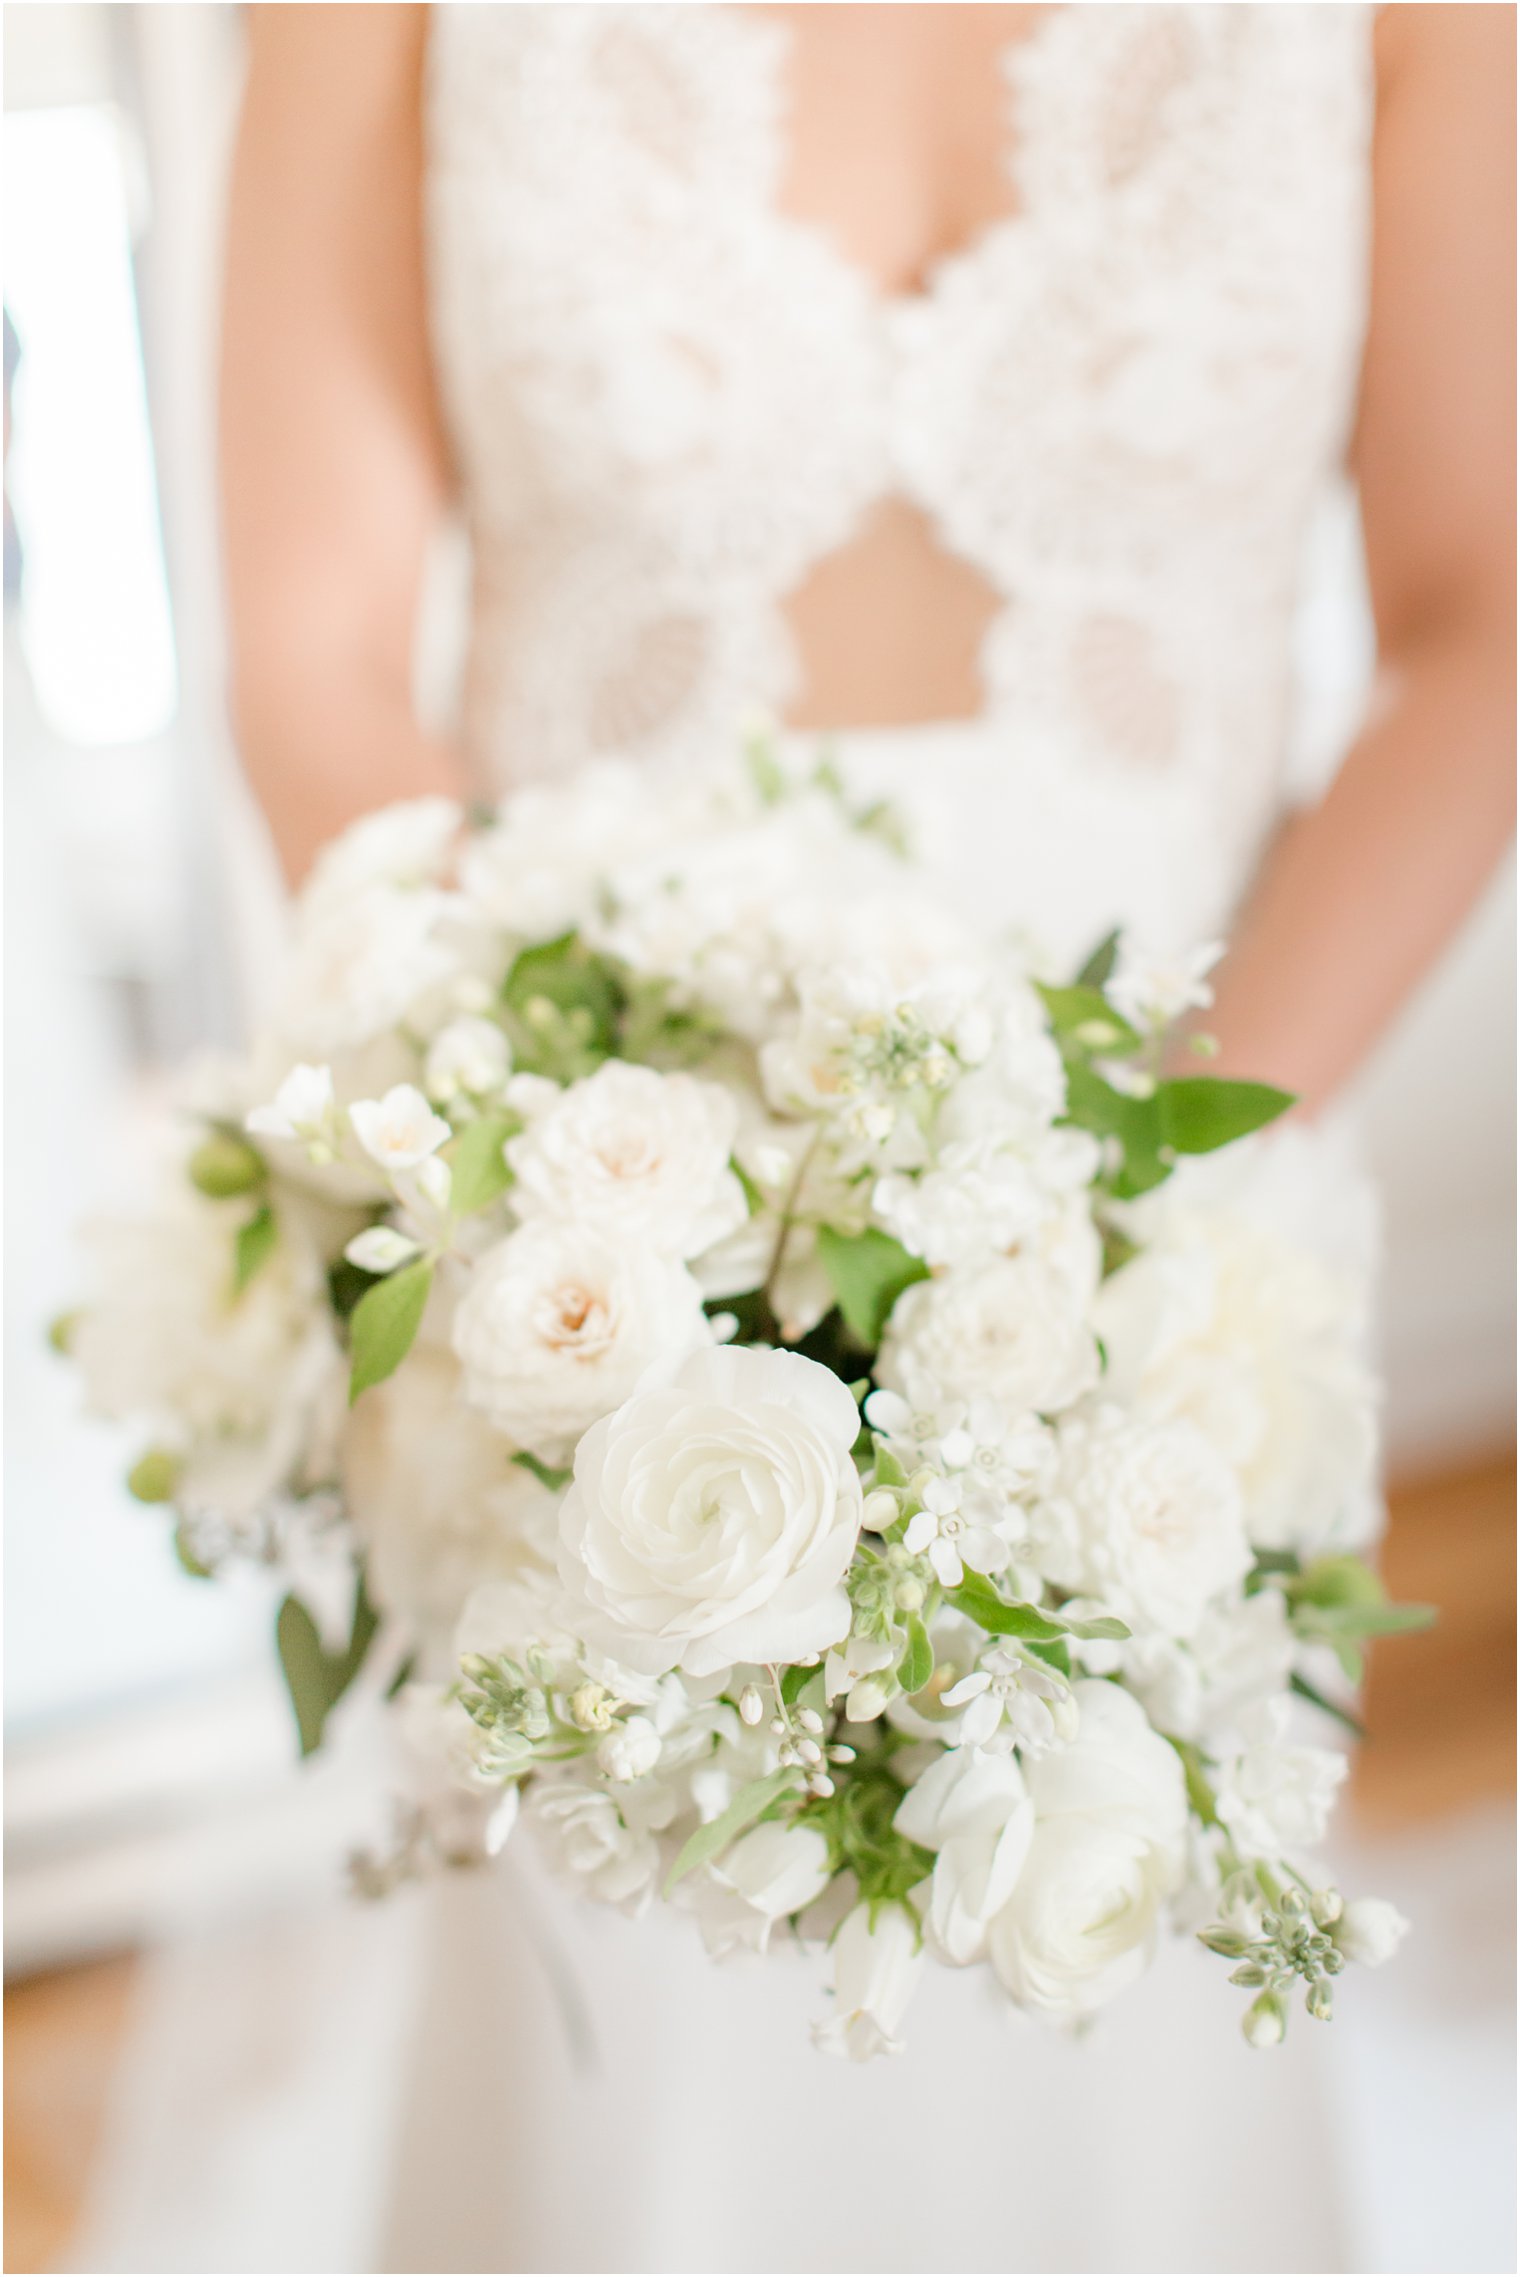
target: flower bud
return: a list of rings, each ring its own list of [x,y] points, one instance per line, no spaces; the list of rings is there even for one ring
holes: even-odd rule
[[[1339,1892],[1332,1887],[1315,1893],[1311,1900],[1311,1912],[1316,1923],[1322,1928],[1328,1928],[1340,1919],[1343,1911],[1343,1901]]]
[[[738,1704],[740,1717],[746,1726],[753,1727],[758,1725],[764,1713],[764,1704],[761,1693],[754,1685],[747,1685],[742,1692]]]
[[[887,1488],[876,1488],[865,1496],[862,1513],[862,1523],[868,1530],[882,1532],[896,1522],[899,1514],[898,1497]]]
[[[212,1132],[193,1152],[187,1165],[189,1179],[199,1192],[212,1199],[227,1199],[247,1193],[263,1182],[266,1174],[264,1162],[256,1150],[240,1137],[228,1132]]]
[[[1249,2008],[1241,2024],[1244,2036],[1253,2048],[1266,2048],[1279,2044],[1284,2036],[1286,2021],[1282,2000],[1274,1993],[1265,1991]]]
[[[128,1474],[126,1484],[129,1492],[140,1502],[147,1504],[159,1504],[171,1501],[178,1481],[180,1466],[177,1458],[166,1450],[156,1449],[147,1452],[136,1462]]]

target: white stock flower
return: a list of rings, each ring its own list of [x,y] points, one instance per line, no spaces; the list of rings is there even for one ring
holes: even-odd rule
[[[1104,1408],[1094,1417],[1069,1420],[1061,1432],[1062,1469],[1055,1496],[1040,1517],[1050,1531],[1039,1562],[1053,1580],[1092,1596],[1135,1628],[1184,1639],[1194,1634],[1212,1600],[1237,1588],[1252,1565],[1236,1475],[1202,1436],[1187,1424],[1151,1425],[1131,1422],[1116,1409]]]
[[[393,1086],[380,1100],[355,1100],[348,1110],[352,1128],[366,1154],[390,1175],[415,1169],[453,1137],[450,1125],[434,1113],[422,1093],[411,1084]]]
[[[1258,1162],[1268,1175],[1297,1152],[1280,1143],[1230,1171],[1234,1193],[1209,1194],[1224,1173],[1187,1164],[1166,1192],[1134,1213],[1143,1249],[1104,1284],[1093,1312],[1108,1355],[1108,1384],[1116,1398],[1157,1419],[1182,1418],[1197,1426],[1241,1477],[1250,1536],[1259,1546],[1313,1551],[1354,1532],[1372,1495],[1376,1450],[1377,1385],[1364,1354],[1360,1284],[1260,1217],[1251,1189]]]
[[[837,1643],[849,1627],[849,1605],[842,1584],[858,1536],[863,1495],[850,1451],[859,1426],[854,1399],[832,1372],[796,1354],[742,1347],[698,1351],[671,1369],[658,1371],[619,1410],[588,1430],[576,1453],[574,1482],[561,1514],[561,1572],[566,1588],[586,1595],[588,1638],[635,1667],[712,1675],[738,1662],[790,1661]]]
[[[239,1295],[234,1285],[234,1240],[247,1214],[246,1203],[208,1201],[181,1177],[168,1184],[156,1208],[138,1217],[100,1222],[86,1232],[96,1272],[96,1292],[75,1325],[70,1346],[95,1413],[148,1427],[180,1466],[173,1497],[180,1507],[231,1519],[249,1515],[301,1471],[318,1411],[342,1363],[333,1334],[320,1256],[283,1212],[275,1248]]]
[[[1313,1848],[1323,1837],[1339,1788],[1347,1775],[1347,1762],[1343,1755],[1314,1745],[1288,1745],[1291,1705],[1281,1696],[1265,1704],[1250,1721],[1244,1749],[1221,1766],[1215,1802],[1220,1819],[1244,1854],[1269,1860]]]
[[[454,1320],[454,1345],[465,1371],[467,1397],[517,1442],[549,1464],[565,1463],[584,1429],[622,1403],[647,1367],[706,1343],[710,1334],[697,1285],[683,1266],[636,1243],[612,1242],[593,1233],[536,1222],[519,1229],[479,1258]]]
[[[1224,954],[1225,944],[1217,940],[1183,951],[1169,953],[1150,950],[1125,937],[1121,941],[1114,970],[1105,988],[1110,1003],[1130,1025],[1143,1031],[1168,1025],[1191,1009],[1208,1007],[1213,1001],[1213,990],[1206,977]]]
[[[614,1783],[630,1783],[644,1777],[655,1768],[661,1757],[661,1737],[654,1723],[645,1715],[633,1715],[613,1725],[598,1743],[596,1758],[599,1769]]]
[[[477,1014],[467,1014],[450,1021],[430,1042],[425,1063],[425,1087],[430,1098],[444,1105],[462,1093],[472,1099],[494,1098],[502,1090],[511,1069],[511,1053],[507,1037],[496,1023]]]
[[[1361,1965],[1377,1967],[1393,1958],[1412,1925],[1389,1900],[1366,1898],[1348,1901],[1333,1928],[1334,1941],[1347,1959]]]
[[[775,1924],[804,1910],[822,1894],[829,1882],[829,1846],[817,1829],[769,1822],[751,1829],[692,1882],[689,1902],[695,1912],[706,1948],[715,1958],[767,1951]]]
[[[417,999],[450,972],[454,960],[438,939],[440,923],[449,906],[447,897],[429,888],[405,889],[378,882],[311,913],[297,929],[275,1015],[274,1028],[294,1050],[324,1059],[366,1043],[397,1026]]]
[[[889,1321],[876,1372],[884,1387],[901,1391],[914,1376],[926,1377],[968,1399],[988,1397],[1012,1415],[1059,1412],[1092,1386],[1098,1375],[1098,1355],[1080,1293],[1065,1271],[1036,1255],[1021,1255],[951,1272],[909,1287],[898,1300]]]
[[[937,1853],[931,1886],[928,1929],[932,1942],[943,1957],[953,1965],[966,1965],[985,1957],[988,1924],[1010,1899],[1033,1835],[1034,1812],[1021,1771],[1011,1754],[989,1755],[971,1746],[946,1751],[913,1784],[895,1814],[895,1828],[909,1839]]]
[[[879,1909],[873,1926],[870,1906],[858,1906],[840,1927],[832,1946],[834,2012],[812,2028],[814,2044],[823,2052],[857,2061],[902,2052],[901,2026],[926,1960],[914,1925],[902,1908],[888,1903]]]
[[[1074,1741],[1025,1767],[1036,1819],[1033,1837],[1010,1899],[989,1926],[991,1963],[1005,1988],[1020,2005],[1065,2021],[1088,2016],[1145,1971],[1157,1942],[1165,1902],[1179,1886],[1184,1872],[1187,1810],[1182,1768],[1174,1750],[1152,1730],[1137,1702],[1113,1684],[1087,1679],[1074,1687],[1082,1723]]]
[[[738,1105],[723,1087],[683,1074],[668,1074],[611,1059],[592,1075],[574,1084],[507,1147],[514,1178],[513,1205],[520,1217],[561,1219],[620,1239],[635,1239],[664,1254],[689,1260],[736,1230],[748,1216],[743,1190],[729,1165],[739,1121]]]
[[[526,1573],[552,1577],[556,1498],[513,1457],[514,1445],[464,1400],[459,1365],[447,1348],[419,1342],[393,1377],[371,1388],[347,1415],[340,1447],[344,1498],[367,1549],[373,1596],[416,1628],[429,1652],[440,1654],[473,1589]]]

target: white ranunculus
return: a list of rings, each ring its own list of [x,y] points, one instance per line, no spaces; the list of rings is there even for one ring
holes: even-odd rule
[[[1153,1731],[1137,1702],[1113,1684],[1087,1679],[1074,1687],[1082,1721],[1075,1741],[1028,1766],[1027,1778],[1035,1813],[1035,1831],[1011,1897],[989,1926],[988,1941],[992,1965],[1005,1988],[1020,2005],[1072,2022],[1092,2013],[1144,1972],[1154,1951],[1166,1901],[1180,1885],[1184,1871],[1187,1809],[1182,1769],[1174,1750]]]
[[[701,1875],[693,1878],[690,1899],[708,1952],[719,1959],[746,1952],[765,1953],[776,1923],[802,1911],[820,1896],[829,1882],[828,1845],[817,1829],[771,1822],[750,1829]]]
[[[579,1883],[590,1897],[634,1915],[642,1914],[655,1894],[661,1866],[658,1840],[646,1827],[627,1823],[616,1799],[605,1788],[589,1785],[574,1777],[550,1774],[536,1776],[528,1791],[525,1810],[552,1869]]]
[[[948,1749],[910,1788],[894,1818],[899,1833],[937,1853],[931,1888],[928,1931],[937,1950],[953,1965],[967,1965],[985,1956],[988,1924],[1008,1902],[1027,1854],[1034,1828],[1034,1812],[1021,1771],[1011,1754],[990,1755],[973,1746]]]
[[[1067,1274],[1040,1257],[1020,1255],[950,1272],[910,1287],[898,1300],[889,1321],[876,1372],[881,1384],[898,1391],[920,1375],[964,1398],[990,1397],[1011,1415],[1056,1412],[1071,1404],[1097,1381],[1098,1355],[1079,1295]]]
[[[464,1400],[459,1365],[449,1350],[419,1343],[391,1379],[370,1389],[348,1414],[340,1449],[347,1509],[367,1547],[372,1593],[381,1605],[414,1623],[429,1656],[448,1666],[447,1642],[473,1588],[510,1579],[526,1568],[552,1575],[557,1505],[554,1496],[514,1459],[514,1445]]]
[[[794,1353],[734,1347],[699,1351],[640,1388],[621,1408],[588,1431],[576,1454],[574,1482],[561,1514],[561,1570],[567,1588],[584,1591],[589,1639],[634,1666],[711,1675],[737,1662],[790,1661],[835,1644],[849,1628],[849,1605],[842,1584],[859,1532],[863,1494],[850,1451],[859,1428],[854,1399],[832,1372]]]
[[[457,801],[434,795],[396,803],[361,817],[321,850],[300,893],[299,908],[303,922],[358,896],[372,886],[419,887],[443,881],[465,816]]]
[[[1192,1163],[1132,1213],[1142,1251],[1104,1284],[1093,1315],[1108,1354],[1108,1384],[1124,1403],[1156,1418],[1185,1418],[1209,1438],[1240,1475],[1251,1539],[1262,1547],[1310,1551],[1361,1538],[1374,1500],[1377,1388],[1365,1351],[1365,1233],[1343,1243],[1316,1225],[1314,1208],[1296,1189],[1331,1183],[1344,1193],[1347,1224],[1366,1218],[1366,1199],[1349,1176],[1327,1182],[1315,1135],[1289,1131],[1240,1150],[1240,1163]]]
[[[313,912],[296,932],[273,1024],[292,1053],[321,1062],[354,1049],[398,1025],[418,999],[452,970],[454,960],[439,940],[439,928],[449,905],[447,897],[429,888],[405,889],[379,882]]]
[[[1411,1924],[1390,1901],[1376,1898],[1349,1900],[1333,1928],[1334,1940],[1345,1957],[1355,1963],[1377,1967],[1393,1958],[1409,1931]]]
[[[901,2026],[926,1959],[913,1923],[898,1905],[882,1906],[872,1924],[871,1907],[862,1905],[849,1915],[833,1941],[834,2013],[813,2027],[814,2044],[824,2052],[861,2062],[877,2055],[902,2053]]]
[[[497,1426],[546,1463],[567,1462],[583,1430],[623,1402],[647,1367],[705,1343],[710,1335],[698,1286],[683,1266],[642,1246],[543,1223],[523,1226],[479,1259],[456,1316],[452,1338],[465,1372],[466,1394]]]
[[[86,1231],[96,1275],[96,1292],[74,1327],[70,1352],[82,1371],[88,1403],[102,1416],[143,1426],[180,1463],[174,1498],[179,1507],[232,1520],[251,1515],[270,1495],[299,1478],[312,1445],[313,1425],[343,1364],[332,1332],[321,1255],[303,1236],[295,1209],[280,1212],[276,1246],[240,1294],[234,1288],[234,1243],[248,1212],[246,1201],[208,1201],[180,1173],[167,1185],[157,1208],[138,1217],[101,1222]]]
[[[1322,1839],[1339,1789],[1347,1774],[1347,1761],[1341,1754],[1317,1746],[1288,1744],[1291,1703],[1281,1696],[1265,1704],[1249,1722],[1244,1749],[1221,1766],[1216,1801],[1220,1819],[1244,1855],[1270,1860],[1311,1849]]]
[[[1051,1530],[1040,1561],[1050,1578],[1098,1599],[1136,1629],[1182,1639],[1192,1636],[1213,1600],[1239,1586],[1252,1563],[1236,1476],[1211,1445],[1188,1424],[1154,1425],[1133,1422],[1107,1407],[1094,1417],[1070,1420],[1062,1430],[1062,1472],[1056,1495],[1041,1517]]]
[[[717,1085],[685,1074],[668,1074],[612,1059],[589,1077],[573,1085],[507,1147],[514,1178],[513,1206],[523,1219],[550,1218],[645,1244],[663,1254],[689,1260],[738,1229],[747,1219],[746,1197],[729,1164],[740,1118],[733,1096]]]

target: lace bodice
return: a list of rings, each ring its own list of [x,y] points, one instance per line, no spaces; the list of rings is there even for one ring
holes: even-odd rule
[[[472,749],[497,781],[556,771],[608,747],[685,757],[730,744],[737,717],[758,704],[783,714],[798,684],[782,602],[884,497],[907,497],[999,598],[980,656],[988,729],[1031,789],[1084,801],[1122,841],[1131,815],[1190,844],[1227,890],[1245,875],[1281,798],[1291,617],[1311,516],[1343,459],[1362,333],[1367,241],[1371,10],[1273,4],[1054,7],[1007,53],[1008,161],[1018,208],[937,268],[923,294],[888,297],[819,230],[782,215],[789,33],[778,19],[709,5],[445,5],[432,18],[428,111],[430,251],[437,351],[473,535],[475,599],[465,718]]]

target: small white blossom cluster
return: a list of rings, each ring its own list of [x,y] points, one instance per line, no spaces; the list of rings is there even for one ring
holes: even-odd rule
[[[323,856],[298,906],[289,978],[269,1031],[208,1101],[159,1213],[101,1236],[99,1295],[67,1331],[96,1407],[146,1429],[134,1490],[175,1508],[181,1556],[198,1569],[245,1549],[286,1572],[280,1642],[305,1745],[316,1743],[338,1665],[394,1696],[419,1783],[396,1856],[363,1867],[373,1891],[424,1861],[489,1857],[521,1821],[575,1886],[630,1913],[668,1895],[721,1957],[802,1941],[830,1954],[834,1996],[817,2044],[855,2058],[895,2049],[924,1964],[985,1965],[1015,2007],[1062,2023],[1089,2017],[1147,1968],[1168,1926],[1193,1928],[1236,1962],[1253,2043],[1278,2039],[1293,1988],[1323,2017],[1343,1963],[1385,1959],[1403,1926],[1380,1901],[1343,1902],[1313,1863],[1345,1762],[1296,1723],[1341,1712],[1366,1637],[1413,1623],[1354,1554],[1372,1507],[1376,1412],[1343,1201],[1317,1226],[1320,1149],[1302,1133],[1249,1135],[1288,1101],[1259,1087],[1174,1071],[1177,1022],[1207,1006],[1215,946],[1169,962],[1111,942],[1070,987],[1046,986],[933,899],[911,862],[826,774],[791,781],[765,751],[751,771],[672,785],[616,764],[512,800],[483,823],[434,798],[370,817]],[[340,1549],[338,1600],[311,1582],[319,1543]]]

